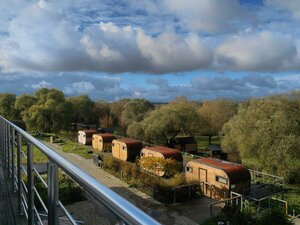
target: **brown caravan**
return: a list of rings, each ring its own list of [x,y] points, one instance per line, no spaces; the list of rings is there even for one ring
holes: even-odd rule
[[[153,147],[146,147],[141,150],[141,155],[140,153],[141,158],[146,157],[154,157],[166,159],[173,159],[177,161],[181,165],[181,169],[182,171],[183,162],[183,158],[181,152],[177,150],[161,146],[155,146]],[[160,169],[157,170],[152,173],[154,173],[159,176],[164,176],[165,172]],[[180,172],[179,170],[178,172]]]
[[[203,158],[199,159],[193,160],[187,163],[186,168],[186,175],[188,179],[192,180],[196,180],[200,181],[200,185],[203,192],[206,195],[216,199],[222,199],[228,197],[231,191],[239,193],[243,193],[243,190],[250,187],[251,183],[251,178],[250,173],[247,168],[240,164],[229,162],[214,158]]]
[[[135,161],[136,157],[139,156],[140,152],[143,147],[143,145],[141,141],[132,139],[114,139],[112,143],[112,153],[113,157],[117,158],[124,161]]]
[[[104,152],[111,152],[112,148],[112,142],[115,138],[116,139],[115,135],[107,133],[104,133],[100,134],[93,134],[93,138],[92,143],[93,148],[97,151]]]

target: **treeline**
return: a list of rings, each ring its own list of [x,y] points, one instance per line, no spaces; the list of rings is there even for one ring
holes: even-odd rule
[[[300,183],[300,92],[294,92],[283,95],[247,100],[239,103],[231,100],[222,99],[207,101],[188,101],[185,97],[180,97],[166,104],[156,106],[144,99],[123,99],[115,102],[93,101],[86,95],[67,97],[59,90],[42,88],[38,90],[32,95],[0,94],[0,114],[9,119],[23,119],[30,131],[56,132],[62,130],[70,130],[70,123],[79,122],[89,124],[96,124],[101,127],[115,127],[119,134],[158,144],[167,144],[170,138],[180,135],[186,135],[197,136],[201,135],[210,137],[219,135],[223,149],[230,153],[235,153],[242,162],[256,169],[283,176],[291,182]]]

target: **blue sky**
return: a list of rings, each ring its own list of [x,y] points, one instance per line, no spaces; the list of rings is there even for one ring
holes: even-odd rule
[[[54,87],[63,91],[67,96],[89,94],[94,100],[101,99],[112,101],[122,98],[146,98],[152,101],[168,101],[178,96],[186,95],[189,99],[198,100],[220,98],[242,99],[270,95],[300,89],[300,1],[296,0],[153,0],[68,0],[64,1],[54,0],[12,0],[0,2],[0,92],[25,93],[32,93],[37,89],[43,87]]]

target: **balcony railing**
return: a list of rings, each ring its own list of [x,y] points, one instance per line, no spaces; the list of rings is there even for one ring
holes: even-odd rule
[[[0,116],[0,155],[3,163],[8,172],[8,176],[12,181],[12,189],[17,195],[18,205],[17,209],[19,215],[25,216],[29,225],[38,224],[44,224],[45,218],[50,225],[59,225],[59,208],[65,215],[70,224],[80,224],[68,211],[64,206],[59,199],[58,172],[59,168],[69,176],[98,202],[106,207],[118,218],[119,224],[148,224],[154,225],[159,223],[139,209],[105,186],[88,174],[70,162],[17,126]],[[40,151],[48,158],[47,181],[40,175],[34,165],[34,157],[33,146]],[[39,179],[47,189],[47,204],[45,204],[35,185],[34,179]],[[34,203],[39,201],[43,209],[43,212],[39,211]],[[26,154],[21,148],[26,142]],[[25,159],[27,163],[21,163]]]

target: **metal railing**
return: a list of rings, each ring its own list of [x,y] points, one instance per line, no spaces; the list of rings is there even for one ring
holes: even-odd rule
[[[0,116],[0,155],[5,167],[8,172],[8,178],[12,178],[12,190],[17,192],[18,204],[18,215],[25,215],[28,221],[28,225],[39,224],[44,224],[42,219],[47,215],[48,224],[55,225],[59,224],[58,208],[60,208],[68,219],[72,225],[80,224],[71,215],[59,200],[58,169],[59,168],[70,177],[89,194],[106,207],[114,214],[125,224],[148,224],[154,225],[159,223],[123,198],[102,184],[94,178],[67,160],[45,145],[17,126]],[[47,183],[38,172],[34,166],[34,155],[33,146],[40,151],[48,158]],[[35,185],[34,179],[39,179],[47,189],[48,203],[45,205]],[[43,212],[39,212],[35,204],[35,198],[39,201],[43,209]],[[26,142],[26,155],[22,149],[22,143]],[[23,157],[26,161],[26,169],[22,162]],[[26,175],[27,180],[23,179]]]

